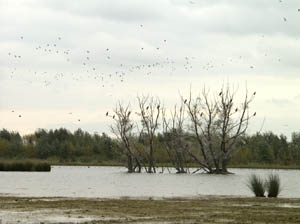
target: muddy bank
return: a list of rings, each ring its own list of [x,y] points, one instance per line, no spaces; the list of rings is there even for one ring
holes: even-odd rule
[[[300,223],[300,199],[279,199],[257,198],[240,198],[216,197],[210,196],[193,199],[181,198],[172,198],[160,200],[146,199],[96,199],[74,198],[36,198],[14,197],[2,196],[0,199],[0,219],[3,223],[108,223]]]

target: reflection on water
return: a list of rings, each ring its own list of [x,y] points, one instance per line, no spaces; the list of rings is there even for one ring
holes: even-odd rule
[[[58,166],[53,166],[51,172],[0,172],[0,194],[7,194],[17,196],[40,196],[51,197],[55,196],[68,197],[89,197],[108,198],[131,197],[191,197],[205,195],[251,196],[253,196],[246,186],[246,180],[251,173],[255,173],[263,176],[270,174],[271,170],[252,169],[231,169],[234,175],[183,174],[171,174],[167,173],[161,174],[130,174],[126,173],[126,169],[121,167],[90,167],[66,166],[62,167]],[[280,197],[296,197],[300,198],[300,171],[296,170],[274,170],[280,176],[283,186]]]

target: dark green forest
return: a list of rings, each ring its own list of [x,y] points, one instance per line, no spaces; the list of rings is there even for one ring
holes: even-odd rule
[[[115,165],[126,165],[126,157],[123,152],[122,145],[117,139],[111,137],[104,133],[100,134],[91,134],[80,129],[73,132],[63,128],[52,130],[39,129],[32,134],[22,136],[17,132],[9,131],[3,128],[0,132],[0,160],[30,159],[47,160],[55,164],[84,164]],[[259,133],[243,136],[237,145],[238,150],[231,161],[231,166],[237,166],[246,167],[251,164],[272,165],[272,164],[285,166],[296,165],[300,164],[300,133],[293,133],[289,142],[286,136],[282,135],[279,136],[271,132],[266,133]],[[157,164],[169,164],[168,154],[165,149],[164,142],[164,136],[159,133],[155,136],[155,159]],[[188,159],[191,164],[193,164],[193,159]]]

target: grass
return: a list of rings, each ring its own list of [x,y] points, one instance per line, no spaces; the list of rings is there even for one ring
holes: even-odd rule
[[[86,160],[79,159],[75,161],[60,161],[59,159],[55,158],[50,158],[46,160],[32,159],[25,159],[19,158],[17,159],[13,159],[3,160],[3,158],[0,162],[1,164],[1,161],[6,162],[6,161],[10,162],[25,161],[40,162],[44,162],[48,163],[53,166],[122,166],[126,167],[126,162],[116,161],[111,160],[107,161],[99,161],[95,159],[91,160],[86,159]],[[258,169],[299,169],[300,171],[300,165],[291,165],[269,164],[264,164],[251,163],[247,164],[233,164],[229,166],[229,169],[232,168]],[[157,163],[156,165],[159,167],[172,167],[172,164],[168,163]],[[198,168],[197,164],[189,163],[186,165],[190,168]]]
[[[268,193],[268,197],[277,197],[279,194],[281,190],[281,184],[280,179],[278,174],[274,174],[272,173],[267,177],[266,184],[266,190]]]
[[[68,166],[126,166],[126,162],[114,161],[100,161],[102,162],[96,161],[88,161],[84,162],[80,161],[75,161],[63,162],[56,160],[47,160],[51,165]],[[299,169],[300,171],[300,165],[290,165],[270,164],[260,164],[252,163],[247,165],[243,164],[239,165],[239,164],[230,165],[229,168],[236,168],[255,169]],[[168,163],[157,163],[156,165],[159,167],[172,167],[172,164]],[[197,164],[190,163],[186,165],[190,168],[198,168]]]
[[[0,210],[6,219],[8,224],[9,218],[15,222],[24,223],[29,223],[33,222],[40,223],[48,223],[54,220],[50,218],[64,217],[64,222],[68,223],[77,222],[86,218],[90,218],[93,220],[83,223],[170,223],[231,223],[235,224],[240,223],[258,223],[262,224],[271,223],[275,224],[290,223],[288,224],[300,223],[300,212],[299,214],[300,199],[279,199],[269,200],[266,198],[238,198],[216,197],[210,197],[194,199],[185,199],[179,198],[160,200],[116,200],[90,199],[68,198],[29,198],[7,197],[0,197]],[[78,221],[71,221],[76,218]]]
[[[43,172],[47,172],[51,171],[51,166],[49,163],[40,161],[28,160],[14,160],[12,161],[0,161],[0,171],[24,171]]]
[[[235,164],[229,165],[229,168],[236,168],[253,169],[300,169],[300,164],[294,164],[286,165],[278,164],[274,164],[256,163],[250,163],[248,164]]]
[[[255,174],[253,174],[249,177],[247,185],[250,190],[254,193],[256,197],[265,197],[265,186],[263,179],[262,179],[258,176]]]

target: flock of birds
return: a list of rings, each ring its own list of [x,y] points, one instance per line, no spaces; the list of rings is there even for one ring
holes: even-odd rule
[[[60,81],[65,78],[71,79],[74,81],[81,82],[89,79],[95,81],[99,81],[100,87],[108,86],[113,87],[117,81],[123,83],[127,75],[138,72],[147,76],[151,75],[160,69],[167,69],[169,75],[173,75],[176,70],[184,69],[186,72],[190,72],[194,67],[194,63],[198,58],[187,56],[183,57],[181,61],[164,56],[164,53],[156,54],[162,51],[164,52],[168,44],[167,39],[160,38],[160,46],[152,46],[150,50],[152,52],[156,52],[154,56],[155,60],[148,63],[144,63],[132,65],[122,63],[116,66],[114,62],[114,49],[107,47],[103,49],[102,56],[103,63],[110,64],[114,67],[114,71],[102,71],[98,67],[96,52],[86,48],[79,57],[72,51],[63,47],[63,38],[60,36],[52,43],[41,44],[34,47],[35,54],[38,59],[49,56],[58,58],[58,60],[63,59],[63,63],[71,63],[71,65],[81,66],[79,73],[60,71],[42,71],[38,69],[34,69],[28,70],[30,77],[34,77],[34,79],[27,82],[31,84],[40,78],[41,83],[45,86],[49,86],[56,81]],[[215,64],[212,60],[201,64],[201,69],[208,71],[217,67],[223,67],[227,63],[233,63],[244,58],[240,56],[237,58],[232,58],[225,62],[220,64]],[[21,63],[26,56],[15,52],[8,52],[7,54],[14,64]],[[13,67],[10,72],[10,78],[17,77],[18,71],[16,67]],[[137,46],[136,51],[141,53],[149,50],[143,46]],[[26,37],[22,35],[20,38],[21,41],[25,41]],[[138,25],[140,29],[144,29],[144,24]],[[288,22],[287,18],[283,16],[283,22]],[[249,65],[249,69],[255,69],[254,65]],[[189,1],[190,4],[195,4],[195,1]],[[18,114],[18,118],[22,118],[22,114]],[[282,62],[279,57],[278,62]],[[80,122],[81,118],[76,120]],[[11,112],[16,113],[13,109]],[[278,1],[282,4],[282,0]],[[72,111],[68,114],[72,115]],[[297,11],[300,12],[300,7]]]
[[[35,78],[36,81],[37,77],[42,77],[42,83],[46,86],[51,85],[54,81],[58,81],[67,76],[71,77],[73,81],[83,81],[87,79],[99,80],[102,84],[99,86],[105,87],[105,84],[109,84],[109,79],[116,78],[121,82],[124,82],[125,75],[138,71],[140,71],[147,75],[150,75],[154,69],[170,67],[171,73],[175,71],[174,61],[167,57],[163,59],[161,58],[157,61],[153,61],[149,63],[133,65],[127,65],[124,63],[119,64],[119,66],[114,66],[116,71],[101,71],[97,67],[97,58],[92,55],[92,51],[88,49],[85,50],[83,55],[80,56],[80,62],[76,61],[78,55],[74,55],[70,49],[65,49],[58,43],[46,44],[35,46],[36,56],[38,60],[43,57],[52,56],[57,56],[58,61],[63,58],[63,62],[70,63],[76,66],[81,65],[77,74],[73,72],[57,72],[53,73],[53,71],[28,70]],[[113,54],[110,48],[106,48],[103,54],[107,61],[101,62],[108,64],[113,63]],[[14,63],[20,63],[24,57],[13,52],[8,52],[8,56],[12,59]],[[17,68],[15,67],[10,70],[10,78],[14,78],[17,74]],[[155,47],[155,51],[159,52],[163,46],[161,47]],[[138,51],[145,51],[145,47],[141,47]],[[62,37],[57,37],[58,41],[62,41]],[[165,38],[162,42],[166,45],[167,41]],[[24,35],[19,38],[24,41]],[[143,29],[143,24],[139,26]],[[93,52],[95,56],[98,52]],[[32,84],[32,80],[27,81]],[[74,59],[72,61],[72,55]],[[153,48],[149,50],[153,50]]]

